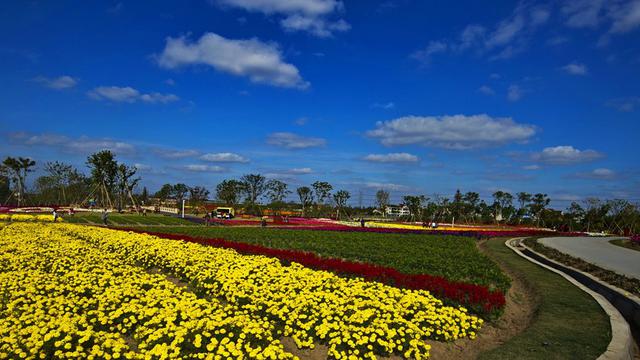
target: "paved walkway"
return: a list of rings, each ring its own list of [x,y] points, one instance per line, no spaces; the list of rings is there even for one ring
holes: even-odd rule
[[[543,244],[575,257],[578,257],[604,268],[632,277],[640,279],[640,251],[633,250],[610,244],[609,241],[617,237],[554,237],[552,238],[545,238],[538,240]]]

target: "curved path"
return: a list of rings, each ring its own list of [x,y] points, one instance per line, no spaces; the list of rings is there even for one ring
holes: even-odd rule
[[[620,237],[551,237],[538,240],[543,244],[558,250],[569,255],[580,258],[599,266],[628,276],[640,279],[640,251],[633,250],[610,244],[609,241]]]

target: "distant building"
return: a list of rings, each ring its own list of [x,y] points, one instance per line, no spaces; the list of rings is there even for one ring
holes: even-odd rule
[[[389,217],[397,217],[408,216],[411,214],[409,209],[406,205],[390,206],[392,205],[385,207],[385,215]]]

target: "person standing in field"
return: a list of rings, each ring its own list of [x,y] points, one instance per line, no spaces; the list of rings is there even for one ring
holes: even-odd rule
[[[102,220],[105,226],[108,226],[108,214],[107,209],[104,209],[102,213]]]
[[[54,208],[53,213],[53,222],[57,222],[58,216],[58,214],[56,210]]]

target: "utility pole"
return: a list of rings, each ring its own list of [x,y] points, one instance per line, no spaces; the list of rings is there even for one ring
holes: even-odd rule
[[[186,217],[185,216],[185,199],[182,199],[182,218]]]

